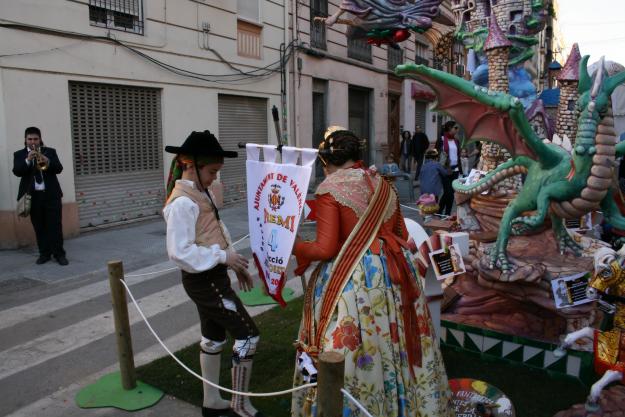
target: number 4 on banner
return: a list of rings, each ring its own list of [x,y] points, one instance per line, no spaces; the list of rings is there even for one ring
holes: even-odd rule
[[[269,239],[268,245],[270,248],[272,252],[276,252],[278,245],[277,230],[275,229],[273,229],[270,236],[270,241]]]

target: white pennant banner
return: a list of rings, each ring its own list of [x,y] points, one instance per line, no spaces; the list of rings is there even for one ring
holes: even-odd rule
[[[308,187],[317,150],[286,147],[282,147],[282,163],[276,163],[276,146],[252,144],[246,144],[247,156],[246,166],[247,180],[248,216],[251,248],[257,268],[270,296],[283,306],[286,304],[282,298],[281,292],[286,280],[286,269],[289,261],[306,198]],[[259,161],[261,148],[264,161]],[[301,165],[297,164],[301,156]]]

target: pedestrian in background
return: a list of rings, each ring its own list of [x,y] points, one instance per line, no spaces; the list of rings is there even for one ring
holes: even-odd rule
[[[443,183],[443,196],[441,197],[439,214],[451,215],[454,197],[454,193],[452,185],[453,181],[461,174],[460,159],[460,146],[456,137],[459,127],[454,121],[447,121],[443,127],[443,135],[437,143],[437,150],[441,153],[445,155],[445,167],[447,171],[447,175]]]
[[[415,181],[419,179],[421,168],[423,164],[424,160],[424,155],[430,144],[427,136],[421,129],[421,125],[415,125],[415,132],[412,138],[412,154],[416,164]]]
[[[20,178],[17,200],[27,193],[31,196],[30,218],[35,232],[39,254],[36,264],[43,264],[49,261],[53,255],[60,265],[69,265],[63,245],[62,220],[62,191],[57,176],[63,169],[55,149],[44,146],[39,127],[27,127],[25,131],[25,148],[14,152],[13,173]]]
[[[411,173],[411,158],[412,150],[411,146],[412,144],[411,133],[408,131],[402,131],[401,135],[400,152],[400,166],[403,171],[407,173]]]
[[[431,194],[435,196],[437,201],[439,201],[443,192],[443,184],[448,174],[447,170],[442,166],[438,159],[439,158],[438,151],[431,149],[425,152],[425,159],[419,177],[421,195],[427,194]]]

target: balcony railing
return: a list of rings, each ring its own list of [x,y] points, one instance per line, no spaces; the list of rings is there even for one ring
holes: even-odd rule
[[[403,50],[398,48],[397,49],[389,45],[388,47],[387,64],[387,68],[393,72],[397,66],[403,64]]]
[[[324,17],[324,18],[328,16],[327,11],[322,10],[311,7],[310,12],[310,43],[311,47],[326,50],[326,26],[324,22],[314,21],[315,17]],[[327,8],[327,2],[326,5]]]
[[[418,65],[423,65],[428,66],[430,65],[429,60],[420,56],[416,56],[415,59],[415,64]]]
[[[348,57],[368,63],[372,63],[372,52],[371,45],[367,43],[366,39],[358,39],[348,38],[347,42],[348,50]]]

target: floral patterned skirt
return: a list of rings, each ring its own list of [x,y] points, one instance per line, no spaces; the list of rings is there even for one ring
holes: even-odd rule
[[[322,342],[321,351],[337,351],[345,356],[345,387],[373,416],[394,417],[444,417],[453,416],[447,378],[439,347],[436,341],[420,278],[416,278],[421,292],[414,306],[418,317],[421,347],[421,367],[414,367],[414,378],[411,374],[406,350],[400,290],[390,279],[387,268],[387,257],[367,251],[359,263],[344,289]],[[329,282],[332,261],[319,265],[318,276],[314,290],[314,312],[315,324],[319,321],[320,302]],[[304,417],[304,404],[307,392],[303,390],[294,393],[292,400],[292,416]],[[345,398],[343,408],[343,417],[359,416],[364,415]],[[415,263],[409,253],[404,253],[414,277],[418,276]],[[297,368],[294,377],[294,387],[305,383]],[[312,409],[315,416],[316,407],[313,403]]]

